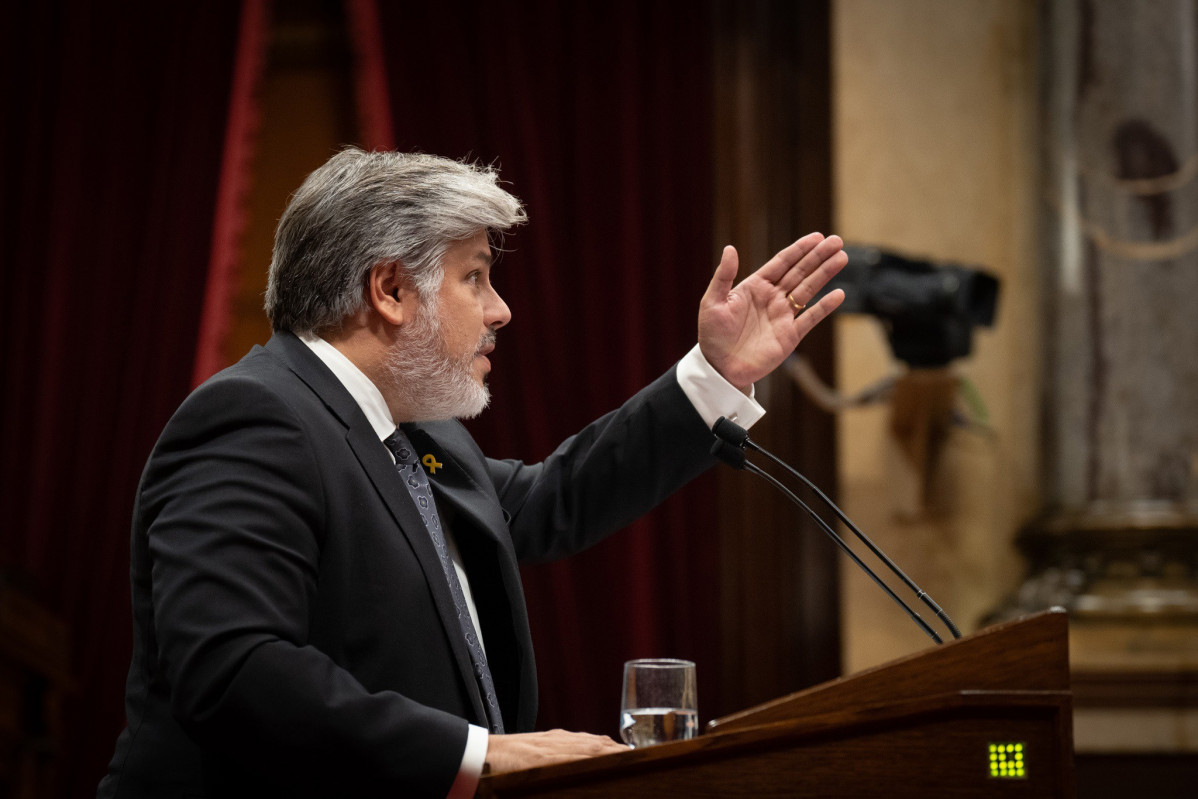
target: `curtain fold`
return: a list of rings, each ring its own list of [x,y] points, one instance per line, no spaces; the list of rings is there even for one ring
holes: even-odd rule
[[[123,721],[122,696],[131,640],[128,577],[128,530],[137,479],[159,430],[189,389],[211,254],[213,226],[241,13],[239,2],[167,3],[146,0],[118,3],[59,0],[17,4],[5,11],[3,97],[7,118],[0,132],[0,262],[0,455],[3,465],[0,483],[0,563],[71,627],[71,664],[76,686],[65,707],[65,736],[57,755],[61,796],[93,795]]]
[[[381,65],[359,70],[359,98],[378,103],[382,84],[386,107],[362,110],[366,119],[392,119],[390,135],[374,134],[399,148],[496,163],[510,189],[526,203],[532,222],[509,238],[493,277],[515,318],[500,334],[492,378],[493,406],[470,427],[488,455],[538,460],[581,425],[615,407],[694,346],[697,305],[719,255],[712,243],[711,28],[706,5],[622,1],[566,3],[542,0],[513,4],[458,2],[403,4],[350,0],[360,63],[367,68],[372,36],[382,40]],[[633,657],[674,656],[697,660],[703,719],[722,710],[717,692],[718,651],[717,544],[714,484],[707,475],[646,518],[587,553],[559,564],[527,568],[524,573],[541,683],[540,728],[559,726],[616,735],[622,662]]]
[[[246,203],[250,185],[255,136],[259,121],[258,96],[266,53],[268,18],[267,0],[242,0],[240,24],[224,143],[212,236],[210,261],[192,380],[192,385],[197,386],[224,366],[225,343],[231,321],[233,299],[241,258],[241,238],[247,220]]]

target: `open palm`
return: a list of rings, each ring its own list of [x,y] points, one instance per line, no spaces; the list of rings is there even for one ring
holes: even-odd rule
[[[819,233],[810,233],[779,252],[758,270],[733,287],[738,267],[738,255],[732,246],[725,247],[721,261],[701,301],[698,320],[699,345],[704,357],[728,382],[744,390],[777,368],[794,350],[805,335],[840,305],[845,296],[839,289],[829,293],[817,303],[797,314],[788,294],[798,306],[805,306],[847,262],[842,240],[836,236],[825,237]]]

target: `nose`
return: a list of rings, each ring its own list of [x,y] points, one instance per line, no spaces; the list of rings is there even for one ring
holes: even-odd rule
[[[489,300],[485,308],[485,323],[489,329],[496,330],[508,324],[511,319],[511,310],[499,294],[492,288],[489,293]]]

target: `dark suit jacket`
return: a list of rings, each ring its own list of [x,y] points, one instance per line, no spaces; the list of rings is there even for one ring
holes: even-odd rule
[[[147,463],[137,497],[132,532],[134,651],[127,687],[127,728],[121,736],[99,796],[445,796],[460,764],[469,721],[485,727],[486,717],[437,554],[385,448],[348,392],[303,342],[280,333],[195,391],[170,420]],[[709,432],[669,371],[624,405],[568,440],[540,465],[487,459],[458,422],[404,426],[420,455],[431,454],[444,466],[429,478],[458,542],[474,595],[506,727],[510,731],[531,731],[536,715],[536,674],[517,561],[553,558],[580,550],[636,518],[711,464]]]

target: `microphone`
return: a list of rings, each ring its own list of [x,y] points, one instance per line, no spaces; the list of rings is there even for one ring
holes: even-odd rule
[[[729,420],[725,417],[721,416],[713,426],[712,431],[719,439],[735,446],[743,449],[749,441],[748,431],[744,428]]]
[[[727,441],[718,438],[711,448],[712,454],[734,468],[747,470],[765,480],[782,492],[794,503],[803,509],[828,536],[884,591],[907,612],[910,617],[938,644],[943,643],[941,637],[913,610],[867,565],[859,557],[833,529],[802,500],[787,487],[771,475],[747,460],[744,450]]]
[[[735,469],[742,470],[746,468],[747,463],[747,456],[744,449],[729,442],[721,438],[717,438],[711,448],[711,454],[715,456],[728,465]]]
[[[747,430],[721,416],[712,429],[717,438],[711,453],[735,468],[746,469],[770,482],[806,511],[827,534],[878,584],[897,602],[936,643],[942,643],[942,639],[866,565],[856,555],[832,529],[829,525],[780,482],[747,460],[744,448],[749,447],[765,455],[796,477],[817,495],[854,534],[877,557],[935,613],[950,631],[954,638],[960,638],[962,634],[943,609],[924,591],[917,585],[878,547],[813,483],[792,467],[751,440]],[[732,448],[740,451],[739,458],[731,452]]]

